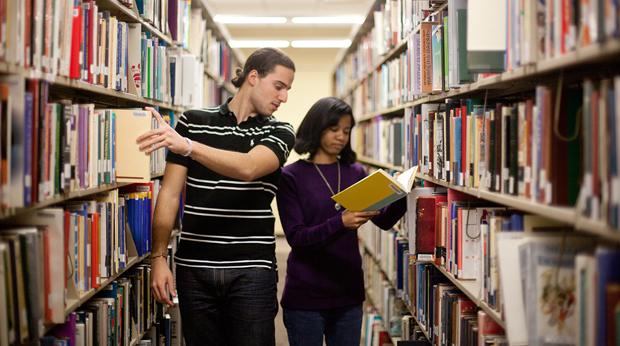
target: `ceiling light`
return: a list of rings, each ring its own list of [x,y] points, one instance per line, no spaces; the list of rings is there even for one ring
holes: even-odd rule
[[[231,40],[230,45],[231,48],[254,48],[271,47],[284,48],[289,47],[289,42],[285,40]]]
[[[217,15],[213,18],[215,22],[226,24],[278,24],[287,22],[287,17],[247,17],[227,16],[223,16]]]
[[[329,24],[360,24],[364,22],[364,18],[360,16],[348,16],[344,17],[293,17],[291,21],[294,23],[302,23],[306,24],[310,23]]]
[[[345,48],[350,46],[351,40],[348,39],[344,40],[296,40],[292,41],[291,46],[295,48]]]

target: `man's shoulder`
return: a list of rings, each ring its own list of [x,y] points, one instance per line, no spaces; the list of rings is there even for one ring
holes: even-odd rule
[[[196,118],[205,117],[211,117],[220,115],[220,106],[213,106],[215,107],[198,108],[187,110],[183,113],[187,118],[191,118],[198,117]]]

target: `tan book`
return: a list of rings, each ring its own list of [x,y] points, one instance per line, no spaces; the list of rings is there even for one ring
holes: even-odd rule
[[[432,84],[432,26],[440,23],[437,22],[423,22],[420,29],[421,39],[420,55],[421,57],[421,93],[429,93],[433,91]]]
[[[150,181],[150,155],[139,149],[139,145],[145,141],[139,143],[135,140],[137,136],[151,130],[151,113],[147,111],[116,109],[113,111],[116,121],[115,142],[116,164],[116,182],[146,183]]]

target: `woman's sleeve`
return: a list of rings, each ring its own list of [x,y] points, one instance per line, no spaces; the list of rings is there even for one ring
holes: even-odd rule
[[[384,230],[388,230],[392,228],[405,213],[407,210],[407,197],[398,200],[385,207],[380,210],[380,214],[376,216],[371,219],[373,223],[379,227]]]
[[[296,185],[296,178],[291,173],[283,172],[281,176],[278,189],[277,202],[280,219],[288,242],[291,246],[303,251],[311,251],[320,249],[336,240],[340,236],[349,231],[344,226],[340,212],[333,217],[326,220],[320,224],[313,226],[306,225],[304,221],[304,210],[303,205],[311,205],[318,203],[313,196],[307,195],[299,195]]]

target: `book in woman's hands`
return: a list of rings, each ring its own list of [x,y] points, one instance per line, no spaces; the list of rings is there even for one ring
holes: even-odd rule
[[[380,169],[341,192],[331,197],[337,202],[349,211],[371,211],[378,210],[406,196],[411,190],[419,166],[414,166],[401,174],[397,179]]]

